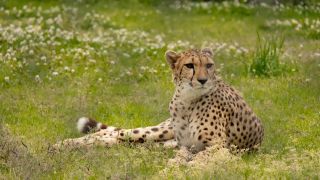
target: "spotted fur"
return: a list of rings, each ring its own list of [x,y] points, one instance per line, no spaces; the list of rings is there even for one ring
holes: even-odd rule
[[[212,59],[213,54],[210,49],[205,48],[201,50],[194,49],[179,53],[171,51],[166,52],[166,59],[172,70],[173,80],[176,87],[172,100],[169,105],[169,109],[171,117],[164,122],[156,126],[131,129],[122,129],[100,124],[92,120],[87,119],[87,121],[81,120],[83,126],[79,130],[82,132],[88,132],[89,128],[99,131],[76,139],[69,139],[60,143],[65,145],[84,146],[88,146],[94,144],[100,144],[110,146],[125,141],[140,143],[148,141],[153,141],[163,143],[169,142],[172,144],[185,147],[195,152],[202,150],[208,146],[218,145],[228,148],[234,146],[240,149],[255,149],[259,147],[263,139],[264,133],[263,127],[259,119],[237,91],[222,81],[216,73],[215,65]]]

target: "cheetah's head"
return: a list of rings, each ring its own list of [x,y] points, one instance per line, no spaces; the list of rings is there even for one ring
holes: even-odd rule
[[[201,94],[206,92],[211,89],[214,85],[216,79],[217,79],[213,60],[212,59],[213,53],[209,48],[205,48],[201,50],[192,49],[184,52],[178,53],[171,51],[167,51],[165,55],[168,62],[173,72],[174,83],[178,87],[184,87],[181,89],[187,89],[194,93]]]

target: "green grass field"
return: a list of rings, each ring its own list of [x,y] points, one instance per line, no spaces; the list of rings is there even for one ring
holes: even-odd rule
[[[101,1],[97,0],[67,1],[60,3],[56,1],[0,1],[0,179],[81,179],[85,178],[96,179],[192,179],[197,178],[250,179],[259,178],[320,179],[320,4],[308,6],[255,6],[232,3],[211,4],[207,3],[179,3],[172,1]],[[265,138],[260,151],[252,154],[223,158],[218,157],[203,167],[196,167],[183,166],[166,168],[168,160],[175,156],[175,150],[156,147],[151,144],[135,146],[125,144],[106,149],[101,147],[71,150],[55,153],[48,151],[50,146],[63,139],[82,136],[75,128],[76,119],[83,116],[88,116],[110,125],[126,128],[154,125],[169,117],[168,105],[174,90],[170,70],[164,59],[164,52],[169,49],[178,51],[202,47],[209,47],[215,50],[215,61],[223,79],[243,93],[244,98],[262,120],[265,128]],[[275,56],[264,56],[258,48],[261,43],[272,43],[273,38],[284,38],[284,45]],[[253,60],[269,62],[268,58],[273,60],[278,58],[280,62],[269,71],[277,70],[276,73],[262,75],[251,69]],[[262,41],[258,41],[258,34]]]

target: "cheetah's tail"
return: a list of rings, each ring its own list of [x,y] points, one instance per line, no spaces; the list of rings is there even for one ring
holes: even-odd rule
[[[98,131],[102,129],[106,129],[109,127],[106,125],[101,123],[94,120],[90,118],[84,117],[82,117],[78,119],[77,124],[77,128],[79,132],[87,134],[87,133],[94,132]]]

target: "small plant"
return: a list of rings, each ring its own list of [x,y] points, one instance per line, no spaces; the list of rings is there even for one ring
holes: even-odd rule
[[[268,40],[260,38],[259,33],[258,35],[258,43],[257,48],[254,54],[253,53],[252,61],[249,67],[249,72],[254,75],[259,76],[263,76],[267,77],[280,75],[281,74],[287,69],[285,64],[281,63],[280,61],[280,57],[283,51],[282,50],[284,42],[284,38],[282,37],[272,37]]]

